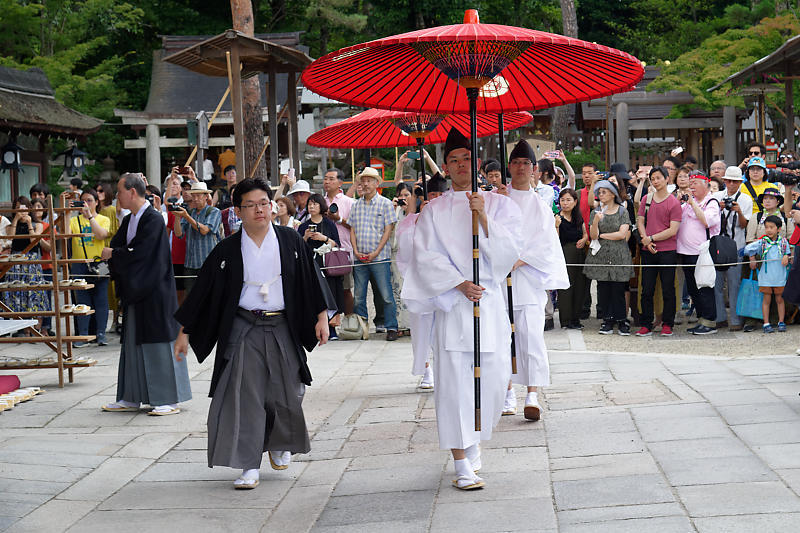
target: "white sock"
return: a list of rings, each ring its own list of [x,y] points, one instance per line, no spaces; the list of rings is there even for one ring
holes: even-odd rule
[[[463,475],[471,477],[475,475],[473,471],[472,465],[469,460],[470,459],[464,458],[466,459],[454,460],[455,471],[457,476],[461,476]]]
[[[506,396],[507,399],[510,399],[515,398],[515,393],[513,388],[509,389],[507,389]]]
[[[170,411],[177,408],[177,404],[166,404],[164,405],[154,406],[153,410],[159,412],[165,412]]]
[[[533,391],[535,392],[528,392],[526,398],[526,404],[533,404],[538,403],[538,396],[537,392]]]
[[[242,473],[242,478],[250,480],[259,479],[259,469],[245,469]]]
[[[141,405],[137,402],[131,402],[123,400],[119,400],[115,402],[113,402],[120,406],[125,407],[136,407],[137,409]]]

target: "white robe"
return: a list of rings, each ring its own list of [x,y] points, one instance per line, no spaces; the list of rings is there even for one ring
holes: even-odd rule
[[[565,261],[556,230],[552,211],[538,193],[532,188],[526,191],[509,188],[509,195],[524,214],[521,232],[520,257],[526,264],[512,272],[515,333],[515,344],[517,359],[517,373],[512,375],[512,383],[528,386],[544,386],[550,384],[549,362],[544,337],[545,309],[550,290],[569,288],[569,282]]]
[[[423,375],[425,371],[425,366],[430,357],[433,339],[433,324],[434,312],[416,313],[408,310],[408,320],[411,333],[411,340],[413,357],[412,370],[412,375]],[[413,246],[416,220],[419,215],[415,213],[407,216],[400,221],[395,230],[395,236],[397,244],[396,262],[395,264],[402,277],[405,278],[413,256]]]
[[[472,279],[472,218],[465,192],[450,191],[430,202],[418,218],[413,239],[413,254],[405,278],[402,296],[411,312],[434,312],[434,371],[437,381],[435,395],[439,441],[441,449],[463,449],[491,437],[493,427],[499,420],[510,372],[510,325],[504,303],[505,277],[519,257],[518,247],[521,212],[510,199],[502,195],[482,192],[488,220],[488,237],[480,227],[479,234],[480,285],[486,289],[480,301],[481,377],[481,432],[474,431],[473,360],[473,304],[455,287],[464,281]]]

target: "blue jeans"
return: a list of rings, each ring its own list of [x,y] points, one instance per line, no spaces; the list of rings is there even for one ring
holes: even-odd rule
[[[384,305],[384,324],[387,330],[397,330],[398,326],[395,303],[392,288],[390,263],[366,263],[356,260],[356,265],[353,269],[354,285],[355,313],[362,317],[368,322],[368,315],[366,298],[368,282],[371,274],[376,282],[376,286],[382,298]]]
[[[97,341],[104,341],[108,318],[109,305],[108,300],[108,290],[109,278],[92,278],[86,278],[87,282],[94,285],[93,289],[73,291],[74,297],[76,303],[89,305],[95,311],[94,315],[97,327]],[[82,336],[88,334],[90,315],[77,315],[75,318],[77,326],[78,334]],[[71,266],[70,277],[74,279],[89,273],[88,266],[85,264],[76,263]]]
[[[716,318],[717,322],[728,321],[728,316],[726,310],[724,299],[724,290],[723,283],[727,280],[728,297],[730,309],[730,319],[729,324],[732,326],[737,326],[742,324],[742,318],[736,314],[736,309],[738,297],[738,292],[741,281],[742,270],[739,265],[729,267],[727,271],[716,271],[715,292],[715,296]]]

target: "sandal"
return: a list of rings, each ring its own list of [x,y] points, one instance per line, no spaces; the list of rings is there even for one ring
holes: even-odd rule
[[[478,476],[461,475],[452,481],[452,482],[455,487],[461,490],[471,490],[480,489],[485,486],[485,482]]]
[[[259,479],[250,479],[242,477],[238,477],[233,483],[234,489],[239,490],[250,490],[256,488],[259,484]]]

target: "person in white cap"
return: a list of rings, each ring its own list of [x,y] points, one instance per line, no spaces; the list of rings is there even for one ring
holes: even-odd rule
[[[187,293],[191,290],[196,277],[206,258],[214,247],[219,241],[219,232],[221,224],[221,213],[219,209],[208,205],[211,192],[204,182],[193,182],[190,189],[190,203],[188,211],[180,206],[174,212],[176,216],[173,228],[178,239],[186,233],[186,250],[184,274],[189,277],[185,279],[184,284]]]
[[[307,209],[307,201],[311,194],[309,183],[305,180],[298,180],[292,187],[286,196],[291,197],[295,204],[296,212],[294,218],[300,223],[305,222],[309,216]]]
[[[732,238],[735,242],[740,255],[746,244],[746,229],[753,212],[753,199],[740,191],[743,180],[742,170],[735,166],[727,166],[722,179],[726,189],[718,193],[717,198],[721,205],[721,234]],[[741,277],[741,268],[730,268],[725,271],[717,271],[716,276],[715,288],[716,318],[717,323],[728,321],[730,331],[740,331],[743,327],[743,319],[736,314],[736,305]],[[728,319],[725,306],[725,285],[727,285],[728,300],[730,304],[730,319]]]

